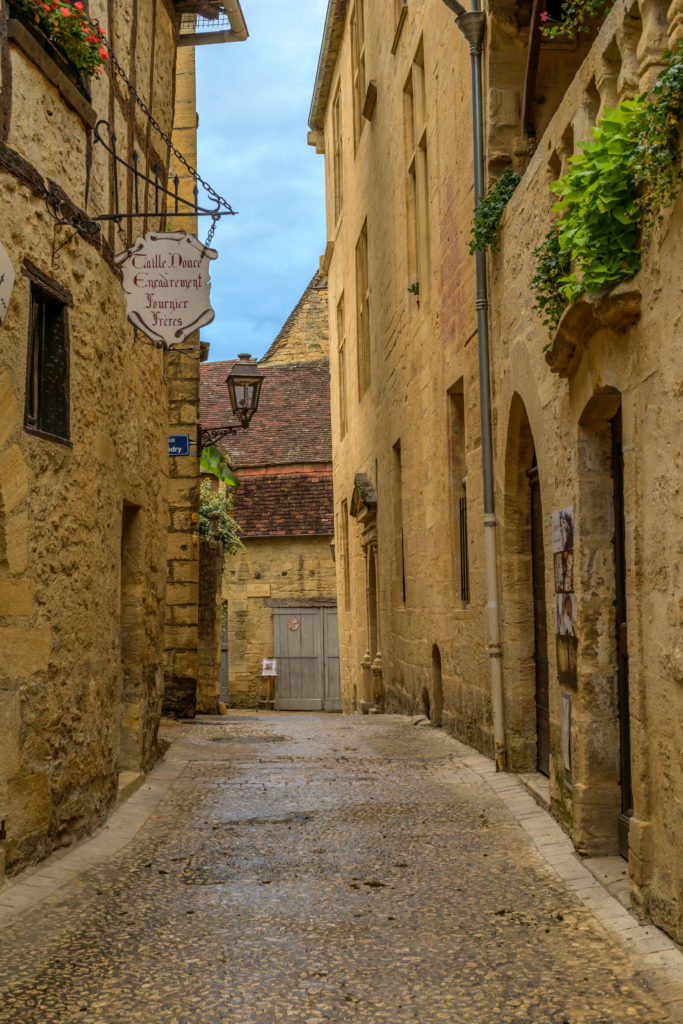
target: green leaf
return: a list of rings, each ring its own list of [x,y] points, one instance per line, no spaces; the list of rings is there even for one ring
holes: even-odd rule
[[[212,474],[220,480],[233,487],[238,487],[242,484],[235,475],[222,454],[216,446],[209,446],[202,449],[200,460],[200,465],[201,469]]]

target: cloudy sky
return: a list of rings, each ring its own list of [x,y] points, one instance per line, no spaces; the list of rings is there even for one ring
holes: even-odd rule
[[[246,42],[197,47],[197,105],[199,113],[199,170],[203,177],[239,212],[239,216],[222,218],[213,241],[220,255],[211,268],[214,322],[202,331],[202,339],[210,342],[210,360],[228,359],[243,351],[259,357],[266,351],[312,277],[325,248],[323,160],[306,142],[308,116],[328,0],[241,0],[250,38]],[[207,225],[200,222],[200,237]]]

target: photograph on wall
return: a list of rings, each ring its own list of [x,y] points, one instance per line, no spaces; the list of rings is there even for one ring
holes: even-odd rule
[[[571,506],[552,512],[552,537],[556,624],[556,648],[558,677],[561,682],[573,686],[577,686],[577,657],[578,649],[577,626],[577,602],[575,590],[574,527],[573,509]]]
[[[577,637],[576,624],[576,597],[574,593],[561,593],[556,595],[556,633],[560,636],[568,636]]]
[[[555,579],[555,594],[574,592],[574,554],[572,550],[564,550],[553,554]]]
[[[552,548],[554,554],[565,551],[573,551],[574,545],[574,533],[573,510],[572,506],[552,512]]]

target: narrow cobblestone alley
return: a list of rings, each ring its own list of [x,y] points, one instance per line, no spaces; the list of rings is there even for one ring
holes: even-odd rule
[[[620,906],[612,911],[615,927],[651,935],[648,948],[674,981],[654,991],[622,944],[595,919],[589,901],[615,903],[576,860],[574,892],[547,864],[524,823],[533,820],[566,866],[571,863],[552,822],[512,778],[485,774],[486,761],[438,730],[414,727],[406,718],[308,715],[234,715],[187,724],[151,777],[95,838],[45,864],[0,892],[0,1020],[5,1024],[308,1024],[374,1021],[464,1024],[656,1024],[680,1019],[675,978],[681,955],[656,929],[642,930]]]

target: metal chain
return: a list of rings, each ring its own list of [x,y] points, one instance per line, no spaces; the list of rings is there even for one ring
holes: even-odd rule
[[[170,137],[163,129],[154,117],[148,107],[139,95],[130,81],[124,69],[113,53],[108,39],[97,19],[90,19],[92,24],[100,33],[107,48],[109,57],[113,65],[125,84],[129,92],[151,125],[176,158],[186,169],[194,180],[203,186],[209,196],[227,213],[234,213],[229,203],[218,194],[209,183],[204,180],[197,170],[193,168],[181,152],[174,146]],[[211,238],[215,227],[215,221],[210,232]]]

